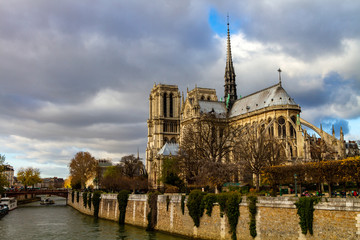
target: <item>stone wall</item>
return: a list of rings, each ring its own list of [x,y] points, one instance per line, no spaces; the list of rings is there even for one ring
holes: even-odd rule
[[[300,230],[299,219],[295,205],[296,198],[286,197],[259,197],[257,205],[258,209],[256,217],[257,236],[256,239],[360,239],[360,199],[350,198],[342,199],[338,198],[330,199],[323,198],[315,207],[313,228],[314,230],[314,235],[303,235]],[[158,197],[157,210],[158,220],[155,228],[162,231],[205,239],[230,239],[229,226],[226,216],[221,219],[219,206],[215,204],[211,218],[204,213],[199,228],[194,227],[193,221],[189,215],[187,206],[183,216],[181,208],[181,195],[160,195]],[[147,195],[130,195],[127,207],[125,223],[145,227],[147,226],[147,215],[149,208],[147,201]],[[102,197],[99,210],[99,217],[111,220],[118,221],[119,212],[116,194],[103,194]],[[238,239],[251,239],[249,228],[249,212],[245,196],[240,206],[240,216],[237,228],[237,235]],[[93,206],[91,210],[83,207],[82,196],[80,193],[79,203],[76,202],[76,194],[72,204],[70,192],[68,200],[69,205],[88,215],[93,215]],[[170,200],[168,210],[166,197],[169,196]]]

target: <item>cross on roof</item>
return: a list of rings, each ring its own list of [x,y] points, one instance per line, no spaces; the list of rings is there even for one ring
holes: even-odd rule
[[[279,83],[281,86],[281,72],[282,72],[280,68],[278,69],[279,75]]]

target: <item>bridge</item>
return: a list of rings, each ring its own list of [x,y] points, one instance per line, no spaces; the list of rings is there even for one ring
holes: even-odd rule
[[[5,191],[3,195],[7,194],[5,195],[8,197],[14,197],[19,198],[19,196],[24,195],[33,195],[31,196],[40,195],[54,195],[66,198],[67,200],[68,196],[68,191],[67,189],[63,189],[51,190],[49,189],[39,190],[27,189],[29,190],[11,191]]]

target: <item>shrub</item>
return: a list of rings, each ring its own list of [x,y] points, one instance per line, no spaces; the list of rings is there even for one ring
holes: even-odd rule
[[[166,204],[167,212],[169,210],[170,198],[169,196],[166,196]]]
[[[179,192],[179,188],[177,186],[169,185],[165,184],[165,193],[177,193]]]
[[[83,205],[86,209],[87,205],[87,192],[83,192],[82,196],[83,198]]]
[[[72,199],[72,203],[74,203],[74,198],[75,192],[73,190],[71,194]]]
[[[127,203],[128,203],[129,191],[125,190],[123,190],[119,192],[117,198],[118,202],[119,214],[119,224],[121,224],[121,225],[125,223],[125,218]]]
[[[236,228],[238,223],[239,215],[240,217],[239,205],[242,199],[241,198],[240,194],[237,193],[237,192],[234,192],[227,194],[226,209],[226,213],[230,227],[229,233],[230,231],[232,240],[236,240],[237,239],[236,234]]]
[[[200,218],[202,217],[204,210],[204,205],[202,200],[205,194],[199,190],[193,190],[189,195],[187,203],[187,207],[189,211],[189,214],[193,220],[196,227],[199,227],[200,225]]]
[[[254,239],[257,235],[256,226],[256,222],[257,206],[256,208],[257,197],[255,196],[248,196],[247,198],[249,201],[249,206],[248,204],[249,211],[249,215],[250,221],[249,226],[250,234]]]
[[[146,229],[147,231],[151,231],[154,230],[155,227],[157,222],[157,198],[159,194],[158,192],[150,192],[148,195],[148,203],[150,210],[147,216],[148,222],[148,224]]]
[[[299,223],[303,234],[307,235],[307,230],[312,236],[313,232],[313,219],[314,205],[316,205],[320,200],[320,198],[314,197],[301,197],[295,204],[297,208],[297,214],[298,214],[300,218],[300,222]]]
[[[92,204],[92,193],[89,193],[88,206],[90,210],[91,208],[91,204],[92,206],[91,202]]]
[[[99,191],[97,191],[93,193],[93,198],[92,200],[94,208],[94,217],[97,218],[98,218],[99,206],[100,206],[101,196],[101,192]]]
[[[203,199],[204,208],[206,209],[206,214],[209,216],[211,216],[214,203],[217,201],[217,198],[215,194],[211,193],[210,193],[206,195]]]
[[[185,201],[186,197],[187,196],[183,195],[181,197],[181,207],[182,213],[184,216],[185,208]]]
[[[217,195],[217,199],[220,209],[220,217],[222,218],[226,208],[226,205],[228,193],[224,193],[226,192],[222,193],[221,193]]]

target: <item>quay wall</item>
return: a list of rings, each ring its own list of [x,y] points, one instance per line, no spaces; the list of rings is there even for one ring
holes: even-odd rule
[[[294,204],[297,198],[291,197],[258,197],[256,221],[257,239],[360,239],[360,199],[354,198],[323,198],[322,201],[315,206],[313,226],[314,232],[312,236],[310,234],[304,235],[301,232],[297,210]],[[209,239],[231,239],[229,232],[230,227],[226,216],[220,218],[220,211],[219,206],[215,203],[211,218],[204,213],[201,219],[199,228],[196,228],[186,206],[184,214],[182,214],[181,205],[181,195],[173,195],[159,195],[157,205],[157,223],[155,227],[156,230],[187,236],[194,238]],[[150,212],[147,200],[147,195],[130,195],[126,211],[125,223],[143,227],[147,227],[147,213]],[[99,210],[99,217],[115,221],[118,221],[119,214],[117,198],[117,194],[102,194]],[[245,196],[242,201],[239,207],[240,211],[239,221],[237,227],[237,239],[253,239],[250,235],[249,224],[250,220],[248,206]],[[70,192],[68,200],[68,204],[84,214],[93,215],[93,205],[91,209],[83,207],[82,196],[80,192],[79,202],[76,202],[76,196],[73,203]],[[167,196],[169,196],[170,202],[167,210]]]

